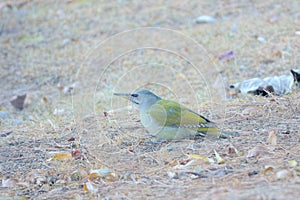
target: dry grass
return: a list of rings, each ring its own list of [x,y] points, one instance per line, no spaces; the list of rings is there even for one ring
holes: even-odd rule
[[[94,198],[117,199],[184,199],[293,199],[299,196],[300,171],[299,166],[292,166],[291,161],[300,162],[299,128],[300,112],[299,91],[282,97],[275,96],[270,98],[247,96],[228,99],[226,86],[231,83],[249,78],[288,74],[291,68],[299,68],[299,35],[295,34],[300,23],[298,2],[290,0],[283,2],[274,0],[266,2],[240,1],[176,1],[152,3],[120,1],[113,3],[88,0],[59,2],[50,1],[5,1],[0,3],[1,31],[0,65],[1,109],[8,112],[10,116],[0,119],[1,133],[13,132],[0,138],[0,176],[2,183],[1,194],[3,199],[19,198],[48,199],[87,199]],[[146,87],[166,98],[178,101],[217,122],[223,130],[241,132],[241,137],[225,140],[212,139],[177,141],[158,143],[149,138],[138,120],[138,112],[128,106],[128,102],[112,96],[113,91],[128,92],[140,87]],[[17,112],[9,103],[11,96],[27,93],[26,108]],[[196,24],[192,21],[199,15],[217,16],[217,22],[213,24]],[[106,177],[91,177],[90,170],[106,168],[112,172]],[[235,59],[218,61],[218,56],[233,50]],[[54,155],[73,152],[73,158],[52,160]],[[212,163],[188,156],[195,154],[216,160]],[[277,135],[277,143],[272,145],[267,138],[272,131]],[[214,149],[226,162],[217,164]],[[62,91],[68,87],[74,87],[71,95]],[[257,40],[257,36],[265,38],[266,42],[262,43]],[[252,149],[257,153],[252,157],[248,156]],[[86,188],[86,183],[92,183],[93,189]],[[161,28],[138,28],[147,26]],[[62,114],[53,114],[61,109]],[[108,116],[104,116],[103,112],[108,112]],[[239,153],[233,152],[234,147]]]

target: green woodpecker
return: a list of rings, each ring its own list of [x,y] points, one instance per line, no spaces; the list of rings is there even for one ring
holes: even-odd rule
[[[172,140],[193,139],[198,136],[204,136],[208,135],[220,137],[234,136],[227,133],[220,132],[215,123],[212,122],[206,118],[182,105],[176,102],[169,100],[165,100],[151,92],[147,90],[143,89],[129,94],[119,93],[114,93],[114,95],[124,97],[130,101],[139,109],[140,115],[141,123],[150,134],[156,137],[160,140]]]

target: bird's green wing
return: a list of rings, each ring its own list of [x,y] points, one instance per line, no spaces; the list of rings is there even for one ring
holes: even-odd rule
[[[161,125],[170,126],[180,127],[181,126],[192,126],[197,127],[197,125],[202,124],[212,123],[207,119],[206,118],[183,106],[176,102],[167,100],[160,100],[150,108],[149,114]]]
[[[207,135],[205,134],[216,136],[220,136],[220,133],[218,129],[215,124],[204,117],[198,114],[184,106],[183,106],[176,102],[168,100],[160,100],[149,109],[149,113],[152,118],[157,122],[157,124],[161,126],[176,127],[186,128],[194,130],[202,135]]]
[[[171,126],[178,127],[180,126],[181,110],[180,104],[177,103],[172,101],[164,100],[160,100],[150,108],[148,112],[151,117],[161,126]]]

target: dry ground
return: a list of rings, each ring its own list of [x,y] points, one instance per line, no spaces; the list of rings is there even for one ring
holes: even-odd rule
[[[275,96],[270,98],[247,96],[228,98],[227,84],[257,76],[261,77],[288,74],[291,68],[300,68],[299,51],[300,4],[297,0],[245,1],[154,1],[95,1],[91,0],[47,1],[25,0],[5,1],[0,2],[0,69],[1,143],[0,156],[1,199],[88,199],[92,198],[115,199],[294,199],[300,196],[300,141],[299,132],[300,110],[299,91],[281,97]],[[241,133],[240,137],[222,140],[214,138],[157,143],[148,136],[138,120],[138,113],[124,100],[112,96],[112,91],[127,92],[140,87],[146,87],[167,98],[176,100],[217,122],[222,129]],[[21,111],[16,110],[10,103],[12,96],[26,94],[25,108]],[[218,20],[212,24],[196,24],[194,20],[199,15],[212,15]],[[234,58],[218,60],[218,56],[232,51]],[[216,151],[223,160],[217,159]]]

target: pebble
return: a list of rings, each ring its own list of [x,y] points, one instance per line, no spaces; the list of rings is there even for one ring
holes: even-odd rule
[[[257,39],[258,41],[264,44],[265,42],[266,44],[266,39],[262,37],[258,36]]]
[[[213,23],[217,21],[216,20],[214,17],[210,16],[202,15],[204,16],[200,16],[195,19],[195,22],[199,24],[209,23]]]
[[[6,111],[0,111],[0,119],[6,119],[8,117],[9,113]]]

